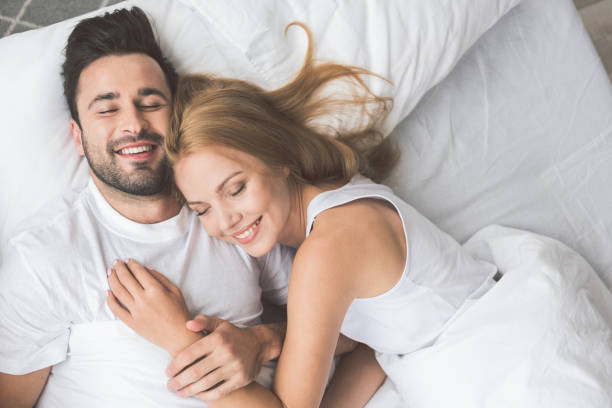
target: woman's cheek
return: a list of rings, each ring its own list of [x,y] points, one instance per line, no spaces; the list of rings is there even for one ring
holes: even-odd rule
[[[203,227],[208,235],[218,238],[219,236],[219,232],[217,229],[213,228],[213,226],[211,222],[206,220],[202,217],[199,217],[199,221],[200,223]]]

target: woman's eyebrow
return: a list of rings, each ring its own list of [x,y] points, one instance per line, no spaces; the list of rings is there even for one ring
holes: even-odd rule
[[[235,176],[243,172],[241,171],[243,170],[239,170],[231,174],[216,188],[216,192],[219,193],[223,188],[226,183]],[[201,204],[205,203],[202,201],[197,200],[193,201],[186,201],[187,205]]]
[[[242,170],[239,170],[231,174],[216,188],[216,192],[218,193],[222,190],[224,186],[230,179],[239,174],[242,173]]]

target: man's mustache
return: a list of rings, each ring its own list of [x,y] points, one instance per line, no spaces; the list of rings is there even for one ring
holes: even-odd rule
[[[108,145],[108,149],[109,153],[113,153],[121,146],[134,143],[145,141],[151,142],[160,146],[163,144],[163,138],[160,134],[145,131],[141,131],[137,136],[125,136],[115,140],[111,141]]]

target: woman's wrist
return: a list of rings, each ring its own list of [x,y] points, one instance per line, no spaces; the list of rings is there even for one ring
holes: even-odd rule
[[[273,323],[257,325],[250,328],[258,340],[261,352],[262,363],[278,358],[280,355],[286,332],[286,325],[285,321],[280,323]]]
[[[175,334],[177,335],[173,339],[172,343],[165,347],[166,350],[173,358],[177,356],[178,353],[187,347],[199,340],[205,336],[202,332],[195,332],[185,329]]]

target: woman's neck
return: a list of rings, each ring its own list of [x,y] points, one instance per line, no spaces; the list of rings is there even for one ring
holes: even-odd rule
[[[342,186],[344,183],[332,183],[328,184],[315,185],[307,184],[297,187],[292,194],[292,199],[291,208],[284,234],[280,241],[281,244],[296,248],[300,246],[306,238],[306,225],[308,217],[308,207],[311,201],[318,195],[324,192],[336,189]]]

